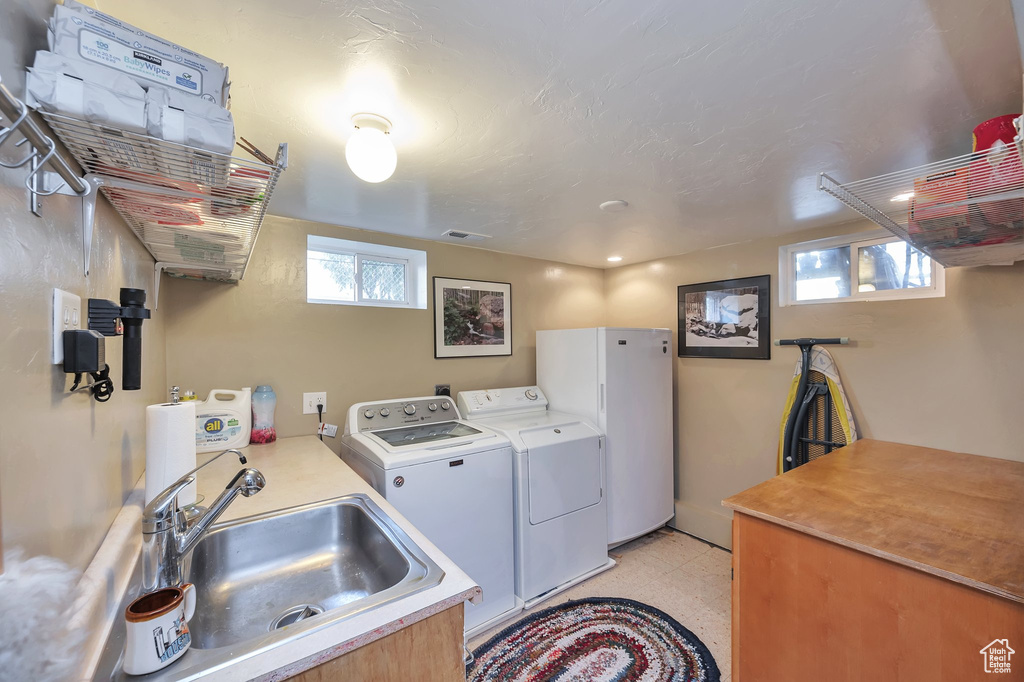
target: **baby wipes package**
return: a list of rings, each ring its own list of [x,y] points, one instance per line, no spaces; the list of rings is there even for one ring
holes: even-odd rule
[[[72,116],[95,124],[110,126],[139,133],[146,133],[146,92],[134,79],[122,73],[73,57],[66,57],[46,51],[37,51],[33,66],[26,71],[26,102],[30,107],[44,111]]]
[[[230,154],[235,144],[235,134],[233,120],[230,112],[217,104],[160,86],[151,86],[146,94],[146,110],[148,131],[150,135],[165,140],[219,153]]]
[[[145,88],[154,84],[199,97],[226,107],[229,96],[228,69],[222,64],[73,0],[65,0],[64,5],[57,5],[50,23],[48,37],[51,51],[63,56],[79,58],[118,70],[132,77]]]
[[[251,428],[251,388],[246,387],[240,390],[214,389],[205,401],[196,401],[196,452],[201,453],[243,447],[249,444]]]

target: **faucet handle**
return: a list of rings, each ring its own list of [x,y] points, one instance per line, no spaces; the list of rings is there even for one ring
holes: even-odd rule
[[[176,497],[184,488],[196,480],[196,472],[225,454],[231,453],[237,455],[242,464],[246,463],[246,457],[237,449],[229,449],[218,453],[202,464],[188,472],[156,496],[145,508],[143,512],[143,533],[154,533],[173,528],[176,520],[177,512]],[[254,469],[242,470],[255,472],[262,482],[254,492],[243,492],[247,496],[261,489],[265,483],[261,474]],[[248,489],[250,481],[247,477],[246,483]]]
[[[154,533],[163,531],[173,527],[177,511],[177,495],[186,487],[195,481],[195,475],[191,473],[184,476],[156,496],[144,509],[142,520],[142,533]]]
[[[237,449],[228,449],[218,453],[210,458],[205,462],[183,475],[183,477],[192,475],[222,456],[229,453],[234,454],[238,457],[241,464],[246,464],[247,462],[246,458],[242,452]]]

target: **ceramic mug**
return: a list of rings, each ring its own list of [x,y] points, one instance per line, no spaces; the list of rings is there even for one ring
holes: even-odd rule
[[[178,587],[164,588],[141,596],[132,602],[125,610],[127,633],[123,669],[125,673],[132,675],[146,674],[163,668],[182,656],[190,646],[191,636],[187,622],[194,614],[196,602],[194,585],[189,583]]]

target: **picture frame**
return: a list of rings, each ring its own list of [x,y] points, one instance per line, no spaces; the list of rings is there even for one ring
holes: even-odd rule
[[[771,275],[764,275],[678,286],[678,357],[690,357],[770,360]]]
[[[433,280],[434,324],[434,358],[450,358],[512,356],[511,301],[511,283],[434,276]]]

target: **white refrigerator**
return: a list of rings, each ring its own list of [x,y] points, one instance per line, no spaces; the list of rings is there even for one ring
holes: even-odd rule
[[[537,384],[547,395],[550,409],[574,414],[590,419],[606,434],[606,473],[609,546],[615,546],[662,526],[674,516],[672,354],[670,329],[593,328],[537,331]]]

